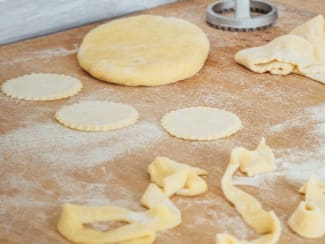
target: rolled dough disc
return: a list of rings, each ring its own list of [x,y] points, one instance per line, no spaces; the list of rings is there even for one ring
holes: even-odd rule
[[[233,134],[239,130],[242,126],[241,120],[234,114],[220,109],[209,107],[190,107],[170,112],[163,116],[161,123],[164,129],[172,135],[179,138],[191,140],[212,140],[221,138],[229,136]]]
[[[55,100],[72,96],[76,94],[80,91],[82,87],[82,83],[77,79],[73,77],[61,74],[45,73],[33,73],[5,81],[1,87],[4,94],[10,97],[25,100],[44,101],[51,100]]]
[[[139,117],[138,113],[132,106],[124,104],[104,101],[85,101],[77,103],[71,105],[65,106],[56,112],[55,118],[61,123],[65,126],[73,129],[87,131],[104,131],[116,129],[129,126],[135,123]]]
[[[195,25],[187,21],[178,18],[149,15],[139,15],[139,16],[124,18],[112,21],[97,27],[88,33],[83,40],[78,53],[78,58],[80,66],[96,78],[105,81],[131,86],[156,86],[171,83],[191,77],[201,69],[208,55],[209,49],[209,42],[203,31]]]

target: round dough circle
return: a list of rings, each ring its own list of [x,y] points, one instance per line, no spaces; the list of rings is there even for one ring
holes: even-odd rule
[[[203,31],[195,25],[187,21],[178,18],[149,15],[142,15],[131,17],[115,20],[99,26],[92,30],[84,37],[78,53],[79,65],[93,76],[101,80],[131,86],[155,86],[167,84],[182,80],[192,76],[198,72],[203,66],[209,51],[209,41]]]
[[[85,131],[104,131],[116,129],[129,126],[135,123],[139,117],[138,113],[132,106],[124,104],[104,101],[84,101],[70,105],[65,106],[55,113],[55,118],[65,126],[73,129]]]
[[[4,82],[1,88],[4,94],[10,97],[25,100],[42,101],[55,100],[72,96],[76,94],[80,91],[82,87],[82,83],[76,78],[69,76],[61,74],[45,73],[34,73],[11,79]]]
[[[190,107],[170,112],[163,116],[161,123],[163,127],[167,132],[176,137],[184,139],[193,140],[212,140],[221,138],[226,137],[233,134],[239,130],[242,126],[241,120],[234,114],[220,109],[208,107]]]

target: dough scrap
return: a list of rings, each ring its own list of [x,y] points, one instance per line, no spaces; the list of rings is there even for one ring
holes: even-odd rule
[[[305,194],[305,201],[300,202],[299,206],[297,208],[290,217],[288,221],[289,227],[295,232],[301,236],[308,238],[317,238],[322,237],[325,233],[325,184],[317,182],[313,175],[303,186],[299,191]]]
[[[69,240],[75,243],[87,243],[91,244],[114,243],[152,243],[155,238],[155,232],[147,226],[135,221],[132,216],[144,217],[144,213],[142,216],[138,213],[122,208],[111,206],[100,206],[96,207],[75,205],[71,204],[64,204],[62,208],[61,214],[57,228],[60,233]],[[103,232],[84,227],[84,224],[89,223],[99,222],[102,221],[121,221],[129,223],[119,228],[109,231]]]
[[[209,49],[209,41],[203,31],[195,25],[182,19],[171,17],[165,17],[150,15],[140,15],[114,20],[101,25],[92,30],[84,37],[78,53],[78,58],[80,66],[93,76],[101,80],[129,86],[157,86],[171,83],[191,77],[199,71],[203,66],[208,55]]]
[[[226,137],[231,135],[237,132],[242,126],[241,120],[235,114],[220,109],[209,107],[189,107],[170,112],[164,115],[161,121],[162,126],[167,132],[176,137],[189,140],[213,140]]]
[[[155,219],[156,223],[150,223],[150,226],[154,228],[156,231],[161,230],[169,229],[175,227],[181,223],[181,213],[179,210],[158,186],[154,184],[150,183],[147,188],[140,201],[142,205],[150,209],[153,209],[151,216]]]
[[[33,73],[8,80],[3,83],[1,88],[4,94],[10,97],[19,99],[23,100],[42,101],[56,100],[72,96],[77,94],[82,88],[82,84],[79,79],[69,76],[61,74],[45,73]]]
[[[55,113],[55,117],[60,123],[67,127],[78,130],[87,131],[103,131],[112,130],[120,128],[129,126],[135,123],[139,117],[138,113],[132,106],[124,104],[104,101],[84,101],[70,105],[65,106]]]
[[[262,138],[255,151],[251,151],[241,147],[234,148],[231,154],[231,161],[238,161],[240,170],[248,176],[255,176],[259,174],[269,172],[275,169],[274,160],[274,155],[271,148],[267,145],[264,138]]]
[[[147,211],[139,212],[132,211],[127,209],[113,206],[83,206],[71,204],[63,204],[61,214],[57,227],[58,231],[69,240],[76,243],[84,243],[97,244],[108,243],[138,244],[151,243],[155,240],[156,231],[166,230],[175,227],[181,223],[181,212],[173,203],[169,198],[173,194],[185,193],[182,195],[197,195],[207,190],[207,184],[197,175],[204,175],[208,173],[201,169],[178,163],[166,157],[158,157],[148,166],[148,170],[154,183],[149,184],[140,201],[142,205],[148,209]],[[86,224],[109,221],[121,221],[127,224],[109,231],[100,231],[85,227]],[[179,179],[182,183],[181,185],[176,178],[181,171],[187,176],[185,181]],[[162,189],[155,183],[162,182]],[[166,192],[166,187],[172,190]],[[173,181],[169,181],[170,177],[172,177]],[[168,185],[175,183],[176,186]]]
[[[263,73],[268,71],[273,74],[285,75],[293,72],[296,66],[301,68],[302,67],[310,65],[314,60],[314,50],[312,44],[306,40],[298,36],[289,34],[278,37],[264,46],[250,48],[239,51],[235,56],[235,61],[245,66],[255,72],[259,73]]]
[[[259,201],[252,196],[243,191],[232,184],[232,178],[235,172],[239,169],[244,172],[250,172],[251,175],[257,175],[257,174],[271,171],[274,167],[273,162],[273,154],[270,148],[265,144],[265,140],[263,138],[255,151],[251,151],[241,148],[234,148],[231,154],[230,162],[221,181],[221,187],[228,201],[235,205],[236,208],[248,225],[255,229],[259,233],[264,235],[252,241],[245,241],[239,240],[228,234],[216,234],[216,244],[241,244],[245,243],[264,244],[272,244],[277,242],[280,236],[281,230],[281,225],[278,217],[274,213],[273,211],[265,211]],[[261,163],[261,167],[257,165]]]
[[[86,243],[93,244],[112,243],[135,244],[152,243],[155,239],[155,232],[172,228],[181,223],[181,213],[177,208],[160,189],[160,188],[150,183],[141,200],[142,204],[150,210],[142,212],[136,212],[123,208],[112,206],[83,206],[71,204],[64,204],[62,208],[61,214],[57,228],[59,232],[69,240],[76,243]],[[121,221],[127,223],[118,228],[108,231],[99,231],[85,227],[84,224],[100,222],[106,222],[109,221]]]
[[[260,73],[269,72],[273,74],[278,74],[285,75],[293,72],[321,82],[325,84],[325,22],[322,15],[318,15],[318,16],[297,27],[288,34],[281,36],[262,46],[245,49],[236,53],[235,58],[236,62],[250,69],[255,72]]]
[[[193,196],[198,195],[207,191],[208,187],[206,181],[199,176],[207,175],[206,171],[199,168],[189,166],[185,164],[179,163],[166,157],[156,157],[154,161],[148,166],[148,172],[150,175],[151,181],[161,187],[166,196],[170,196],[174,194],[185,196]]]

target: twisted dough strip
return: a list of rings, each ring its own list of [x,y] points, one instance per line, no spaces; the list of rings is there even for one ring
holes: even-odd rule
[[[221,187],[228,201],[235,205],[236,208],[248,225],[255,229],[258,233],[265,234],[256,240],[248,241],[239,240],[232,236],[227,234],[217,234],[216,239],[216,244],[246,244],[250,243],[259,244],[272,244],[277,242],[280,236],[281,228],[280,221],[273,211],[265,211],[259,201],[252,196],[243,191],[232,184],[232,178],[235,172],[239,169],[243,172],[253,176],[265,172],[272,171],[274,167],[273,163],[274,157],[271,149],[265,144],[265,140],[263,138],[255,151],[250,151],[244,148],[239,147],[232,150],[230,162],[221,181]]]

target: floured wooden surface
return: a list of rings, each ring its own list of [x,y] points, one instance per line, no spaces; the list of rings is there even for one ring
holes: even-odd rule
[[[228,163],[231,149],[236,146],[243,146],[253,150],[263,135],[274,150],[277,169],[273,172],[253,178],[237,176],[234,182],[246,185],[241,187],[256,196],[268,210],[272,208],[281,219],[283,230],[280,243],[325,243],[325,238],[310,240],[300,238],[288,229],[286,221],[304,196],[298,194],[299,187],[314,172],[323,182],[325,178],[325,85],[297,75],[277,76],[266,74],[256,74],[233,62],[233,55],[242,48],[259,45],[287,32],[319,13],[325,14],[325,7],[316,13],[304,12],[300,6],[279,5],[280,19],[275,27],[258,32],[241,33],[225,32],[211,28],[204,21],[205,10],[210,1],[187,1],[158,8],[144,13],[181,17],[199,25],[207,34],[211,44],[211,51],[207,63],[198,75],[185,81],[163,87],[124,87],[95,80],[79,68],[75,54],[82,38],[94,25],[84,27],[0,48],[0,82],[31,72],[54,72],[75,76],[83,82],[84,88],[77,96],[53,102],[32,102],[15,100],[0,94],[1,117],[0,122],[0,243],[66,243],[65,239],[55,232],[61,205],[66,202],[97,205],[112,204],[137,210],[143,209],[138,203],[150,179],[145,168],[157,156],[164,156],[205,169],[210,173],[207,179],[209,187],[208,193],[194,198],[175,197],[171,198],[183,213],[183,223],[177,228],[158,234],[156,243],[214,243],[216,233],[228,232],[241,239],[250,238],[257,236],[241,219],[235,209],[225,199],[220,188],[220,179]],[[233,112],[241,118],[244,128],[231,137],[211,142],[191,142],[171,137],[160,127],[159,120],[166,112],[187,106],[213,106]],[[131,127],[111,132],[86,133],[68,129],[55,122],[54,113],[64,105],[94,99],[132,104],[140,113],[140,121]]]

